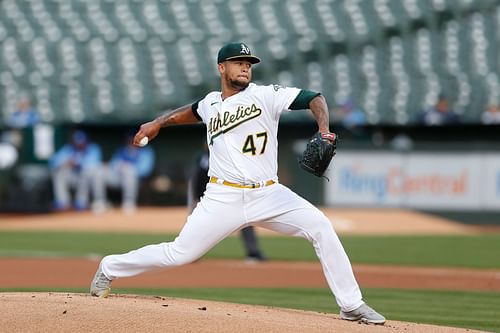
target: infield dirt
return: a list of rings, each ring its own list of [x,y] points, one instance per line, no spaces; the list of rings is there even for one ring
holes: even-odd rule
[[[3,314],[0,318],[1,329],[7,332],[177,332],[199,332],[232,333],[242,332],[269,333],[316,333],[335,332],[366,333],[370,332],[443,333],[480,332],[472,330],[393,321],[389,321],[383,326],[366,325],[342,320],[336,315],[315,312],[199,300],[191,300],[174,298],[116,295],[106,299],[95,298],[81,294],[45,293],[0,293],[0,302]]]

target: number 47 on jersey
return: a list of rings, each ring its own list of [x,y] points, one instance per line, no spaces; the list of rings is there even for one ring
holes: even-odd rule
[[[251,153],[252,155],[256,155],[258,149],[257,145],[259,146],[260,150],[259,149],[259,154],[263,154],[265,151],[266,146],[268,137],[267,132],[263,132],[259,133],[253,134],[248,135],[242,148],[242,152],[246,154]],[[255,135],[255,140],[254,138]]]

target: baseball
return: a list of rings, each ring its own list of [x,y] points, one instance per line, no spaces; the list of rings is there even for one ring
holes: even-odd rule
[[[149,140],[147,136],[145,137],[144,137],[139,141],[139,145],[142,147],[147,145]]]

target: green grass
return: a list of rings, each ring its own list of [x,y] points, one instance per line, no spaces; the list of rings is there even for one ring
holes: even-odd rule
[[[420,290],[376,289],[364,289],[363,292],[365,300],[390,320],[396,320],[456,327],[470,328],[488,331],[500,332],[500,293],[486,292],[476,292]],[[121,294],[125,293],[211,300],[289,308],[330,313],[339,313],[333,297],[328,289],[308,288],[299,288],[289,289],[279,288],[265,289],[255,288],[239,289],[205,288],[147,289],[131,289],[117,288],[112,291]],[[50,291],[73,292],[81,292],[86,293],[87,289],[50,289]],[[49,289],[0,289],[0,291],[49,291]],[[204,305],[200,301],[200,306]]]
[[[438,266],[500,269],[500,233],[491,235],[453,236],[343,236],[341,239],[352,262],[357,263],[399,265]],[[176,235],[126,234],[110,234],[83,232],[25,232],[3,231],[0,234],[0,256],[99,256],[115,253],[122,253],[149,244],[153,244],[173,240]],[[317,259],[312,247],[307,241],[298,238],[284,237],[261,237],[260,242],[266,254],[273,260],[311,261]],[[241,240],[237,237],[229,237],[212,249],[205,257],[209,258],[240,259],[244,254]]]
[[[74,232],[9,232],[0,232],[0,256],[19,256],[32,255],[36,256],[38,252],[42,256],[76,256],[101,255],[124,252],[149,244],[173,240],[175,236],[167,235],[116,234],[93,233],[85,232],[78,233]]]
[[[428,266],[443,266],[500,269],[500,234],[490,235],[456,236],[399,236],[359,237],[343,237],[343,242],[348,253],[355,262],[364,263]]]

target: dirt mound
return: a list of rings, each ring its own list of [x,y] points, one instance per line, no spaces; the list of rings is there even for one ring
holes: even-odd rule
[[[340,320],[337,315],[306,311],[198,300],[191,300],[174,298],[115,295],[107,299],[100,299],[81,294],[53,293],[35,293],[0,293],[0,302],[2,306],[2,314],[0,322],[3,331],[10,332],[172,332],[243,332],[279,332],[296,333],[311,332],[423,332],[479,332],[472,330],[390,321],[383,326],[364,325]]]

